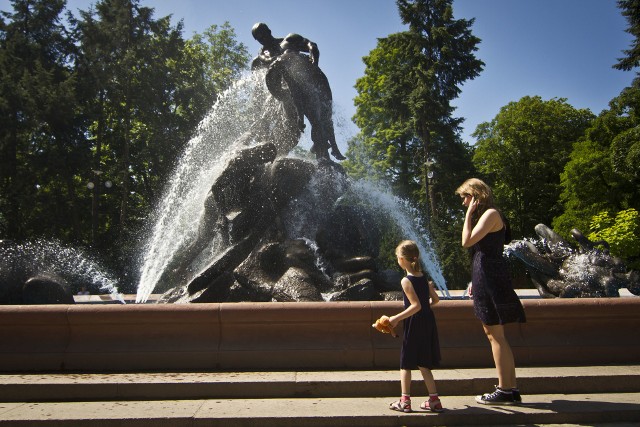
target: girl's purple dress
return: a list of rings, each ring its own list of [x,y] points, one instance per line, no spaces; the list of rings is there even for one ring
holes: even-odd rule
[[[404,328],[400,367],[403,369],[414,370],[420,367],[425,367],[430,369],[439,366],[440,358],[440,348],[436,323],[434,314],[430,306],[429,287],[427,281],[426,276],[418,277],[407,275],[417,295],[421,305],[421,310],[412,316],[404,320]],[[404,302],[404,307],[406,308],[411,304],[403,292]]]

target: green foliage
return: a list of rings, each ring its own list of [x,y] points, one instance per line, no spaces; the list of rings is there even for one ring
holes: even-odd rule
[[[129,261],[138,249],[139,235],[183,147],[219,94],[245,69],[250,58],[245,46],[236,41],[234,32],[228,23],[211,28],[187,41],[182,38],[182,23],[172,26],[170,17],[154,18],[152,8],[142,7],[139,0],[100,0],[76,16],[64,10],[65,0],[13,0],[13,12],[3,12],[0,24],[0,237],[20,240],[39,237],[56,238],[65,243],[88,244],[116,259]]]
[[[580,140],[573,146],[573,150],[561,176],[561,189],[560,200],[565,211],[554,219],[553,228],[567,239],[571,229],[588,230],[590,226],[589,219],[603,211],[617,212],[631,208],[640,210],[640,181],[637,175],[637,159],[638,141],[634,140],[639,124],[640,89],[635,84],[623,90],[621,94],[610,102],[608,110],[604,110],[592,123]]]
[[[592,217],[590,226],[591,232],[588,236],[589,240],[596,241],[603,240],[607,242],[610,248],[611,254],[630,261],[629,268],[640,268],[640,216],[637,210],[633,209],[626,209],[617,213],[614,218],[607,210],[600,213]]]
[[[627,19],[628,27],[626,31],[634,37],[631,48],[623,51],[626,56],[618,59],[618,63],[614,65],[614,68],[621,70],[629,71],[640,66],[640,2],[637,0],[618,0],[617,4],[620,9],[623,16]]]
[[[563,212],[558,200],[561,191],[560,176],[572,150],[573,143],[581,137],[594,116],[587,110],[578,110],[567,104],[565,99],[553,99],[545,101],[537,97],[525,97],[502,108],[496,117],[489,123],[481,123],[473,135],[478,139],[473,160],[476,167],[492,186],[498,203],[511,222],[514,238],[535,235],[534,228],[538,223],[551,224],[553,218]]]
[[[480,40],[471,33],[472,20],[454,19],[451,0],[398,0],[397,4],[402,22],[409,25],[409,30],[378,39],[378,45],[364,59],[365,75],[356,81],[356,113],[353,119],[361,130],[360,135],[349,142],[345,167],[349,174],[356,178],[364,178],[386,182],[394,193],[418,206],[429,224],[435,224],[442,218],[442,228],[454,227],[448,219],[462,217],[454,190],[463,180],[472,175],[471,149],[459,140],[459,127],[462,120],[454,117],[451,103],[459,94],[462,83],[478,76],[484,64],[474,56]],[[460,271],[460,264],[449,256],[449,247],[441,246],[445,274]],[[452,228],[446,230],[445,235],[452,236],[460,232]],[[433,178],[427,178],[427,171],[433,172]],[[426,167],[428,159],[436,161]]]
[[[460,234],[463,224],[463,216],[459,214],[456,218],[449,218],[448,222],[441,219],[432,222],[431,231],[432,240],[434,244],[443,273],[448,288],[461,290],[466,289],[468,283],[471,279],[471,273],[470,258],[468,249],[462,247],[460,239]]]
[[[393,47],[392,36],[387,39],[380,39],[377,46],[368,57],[363,58],[366,67],[364,76],[356,81],[356,89],[359,93],[354,100],[357,111],[353,121],[361,128],[361,135],[357,140],[350,143],[347,155],[350,169],[358,168],[371,171],[371,175],[385,179],[397,193],[405,196],[416,191],[416,182],[409,179],[420,163],[419,143],[411,137],[411,127],[410,114],[403,100],[410,89],[410,84],[403,69],[397,65],[403,61],[398,48]]]
[[[567,239],[572,228],[587,230],[593,225],[589,223],[589,218],[599,218],[594,226],[603,227],[601,223],[605,218],[599,212],[625,212],[629,209],[640,210],[640,182],[638,174],[640,167],[640,112],[637,108],[640,104],[640,82],[637,76],[632,85],[621,92],[619,96],[611,100],[608,110],[604,110],[593,122],[582,139],[574,145],[570,158],[561,176],[562,191],[560,199],[565,211],[554,219],[553,228]],[[614,68],[629,71],[637,68],[640,63],[640,2],[636,0],[618,0],[617,4],[628,23],[627,32],[634,37],[632,47],[624,52],[626,56],[619,59]]]
[[[457,173],[466,173],[470,168],[468,150],[462,149],[457,136],[461,120],[452,117],[451,101],[457,97],[464,82],[477,76],[484,64],[473,56],[480,39],[473,36],[470,30],[473,20],[453,19],[451,1],[402,0],[397,2],[401,18],[410,30],[379,39],[376,48],[363,58],[366,74],[356,82],[357,95],[355,99],[356,111],[354,121],[361,129],[362,135],[350,145],[348,154],[351,170],[372,171],[372,175],[389,182],[396,194],[425,202],[427,185],[425,162],[430,158],[435,160],[440,170],[435,170],[436,174],[447,172],[450,182],[455,182]],[[443,190],[439,188],[446,180],[437,180],[434,184],[435,194]],[[461,169],[460,160],[467,162]]]
[[[611,159],[613,170],[618,173],[626,177],[630,180],[638,180],[640,177],[640,125],[620,133],[613,138],[611,149]]]
[[[237,78],[246,67],[250,57],[247,47],[242,43],[237,42],[235,31],[227,21],[223,25],[219,26],[215,24],[206,29],[202,35],[196,33],[187,43],[187,51],[192,58],[190,58],[196,70],[203,74],[197,77],[203,80],[205,90],[200,96],[206,96],[207,107],[210,105],[212,97],[217,97]],[[190,95],[197,95],[195,92]]]
[[[76,166],[86,160],[87,152],[78,141],[80,131],[75,120],[76,107],[75,79],[68,65],[73,49],[66,30],[59,17],[64,7],[64,1],[30,1],[16,0],[12,2],[13,13],[3,12],[3,17],[7,19],[0,28],[0,198],[2,202],[2,216],[6,225],[4,235],[16,239],[38,233],[60,234],[71,240],[81,235],[77,215],[69,208],[77,202],[70,165]]]
[[[379,269],[400,270],[395,253],[395,249],[399,243],[406,238],[401,231],[388,217],[378,216],[376,221],[380,232],[380,250],[378,258],[379,265]]]

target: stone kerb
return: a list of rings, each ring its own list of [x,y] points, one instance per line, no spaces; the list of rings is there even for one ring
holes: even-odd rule
[[[636,337],[640,326],[640,299],[636,297],[626,298],[526,299],[522,301],[527,317],[527,322],[523,324],[507,324],[505,329],[518,366],[545,366],[584,365],[608,363],[640,363],[640,340]],[[443,366],[492,367],[493,361],[481,325],[474,317],[471,301],[453,300],[434,307],[438,324],[440,341],[443,354]]]
[[[532,366],[557,365],[636,364],[640,363],[640,298],[632,297],[629,298],[587,298],[523,300],[527,316],[528,322],[519,327],[514,325],[509,337],[519,364]]]
[[[149,371],[325,369],[397,369],[401,339],[378,333],[370,326],[381,314],[392,314],[402,309],[400,302],[338,302],[334,303],[236,303],[214,304],[9,306],[0,306],[0,367],[4,371]],[[604,299],[522,300],[529,320],[525,325],[508,325],[507,331],[518,366],[548,366],[640,363],[640,341],[636,332],[640,329],[640,298],[612,298]],[[493,362],[481,325],[473,316],[472,302],[468,300],[446,300],[434,307],[438,324],[444,367],[491,367]]]

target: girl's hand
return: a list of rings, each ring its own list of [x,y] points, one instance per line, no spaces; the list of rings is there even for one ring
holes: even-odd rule
[[[467,289],[467,294],[469,298],[473,298],[472,286],[472,282],[469,282]]]
[[[390,318],[389,316],[389,322],[393,329],[394,328],[395,328],[399,322],[399,321],[395,316],[391,316]]]

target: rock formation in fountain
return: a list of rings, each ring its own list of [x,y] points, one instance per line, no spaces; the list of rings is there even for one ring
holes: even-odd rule
[[[371,214],[357,206],[342,204],[340,200],[350,191],[349,182],[341,166],[329,161],[318,162],[288,157],[276,158],[275,147],[268,143],[242,149],[225,167],[224,171],[214,183],[207,201],[206,218],[201,224],[201,237],[185,253],[184,265],[166,274],[163,280],[183,284],[164,294],[160,302],[285,301],[362,300],[396,299],[399,294],[399,278],[390,272],[379,272],[377,264],[380,237]],[[187,265],[211,239],[210,232],[219,234],[226,246],[202,271],[192,271]],[[298,227],[304,227],[304,234],[313,239],[294,238]]]
[[[536,241],[520,240],[511,242],[505,249],[506,256],[511,260],[522,264],[526,269],[529,279],[543,298],[561,297],[565,298],[582,297],[619,297],[619,288],[627,288],[633,295],[640,295],[640,273],[636,271],[628,271],[621,259],[611,256],[607,250],[598,249],[596,246],[604,242],[592,242],[576,229],[572,230],[572,234],[578,245],[576,249],[551,229],[541,223],[534,228],[540,239]]]

